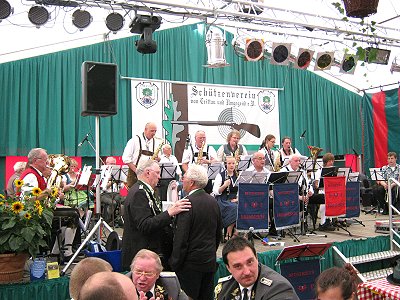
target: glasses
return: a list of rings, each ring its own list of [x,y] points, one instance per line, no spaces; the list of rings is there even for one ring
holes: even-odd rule
[[[261,160],[265,160],[265,158],[263,157],[256,157],[253,159]]]
[[[152,278],[156,276],[156,273],[154,272],[147,272],[135,269],[133,272],[135,275],[139,277],[144,276],[147,278]]]

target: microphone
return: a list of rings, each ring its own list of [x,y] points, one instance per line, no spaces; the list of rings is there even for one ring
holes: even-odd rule
[[[84,142],[88,140],[89,133],[87,133],[83,140],[78,144],[78,147],[81,147],[84,143]]]
[[[300,137],[300,139],[303,139],[305,137],[306,131],[307,130],[304,130]]]
[[[354,154],[358,157],[359,155],[355,149],[353,147],[352,149]]]

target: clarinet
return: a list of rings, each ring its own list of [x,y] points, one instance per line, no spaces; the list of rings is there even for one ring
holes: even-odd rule
[[[231,176],[229,176],[227,170],[225,171],[226,175],[225,173],[225,178],[231,180]],[[226,189],[226,192],[229,197],[230,191],[230,183]]]

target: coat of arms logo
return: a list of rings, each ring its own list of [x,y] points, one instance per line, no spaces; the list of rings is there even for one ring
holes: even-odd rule
[[[137,100],[140,104],[146,108],[149,108],[153,106],[157,103],[158,99],[158,88],[154,83],[148,82],[140,82],[136,87],[136,96]]]
[[[275,105],[276,98],[274,93],[270,91],[261,91],[258,95],[258,103],[261,110],[267,114],[271,112],[274,109]]]

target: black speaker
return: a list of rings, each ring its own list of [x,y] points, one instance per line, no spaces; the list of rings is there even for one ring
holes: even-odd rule
[[[95,115],[104,117],[105,116],[117,115],[117,64],[94,62],[87,61],[89,62],[83,62],[82,67],[82,109],[81,114],[82,116]]]

